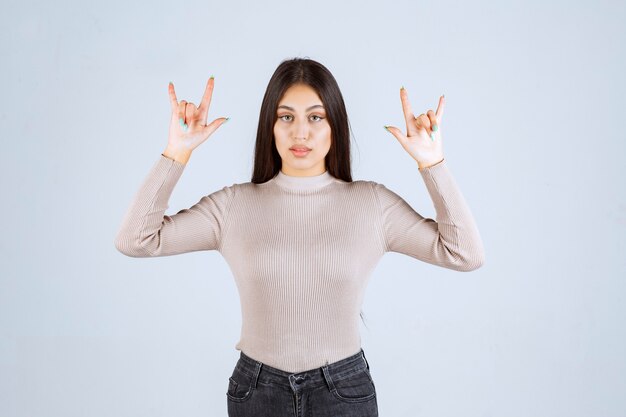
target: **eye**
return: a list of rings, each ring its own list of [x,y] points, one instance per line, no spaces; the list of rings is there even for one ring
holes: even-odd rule
[[[285,121],[291,121],[291,119],[287,120],[283,119],[286,118],[292,118],[292,116],[290,115],[281,115],[283,116],[278,116],[279,119]],[[317,115],[313,115],[310,117],[314,118],[318,118],[317,119],[313,121],[320,121],[324,119],[323,117]]]

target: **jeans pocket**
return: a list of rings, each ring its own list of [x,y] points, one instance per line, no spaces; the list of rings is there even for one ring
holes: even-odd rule
[[[340,379],[332,379],[335,387],[332,392],[335,397],[344,402],[362,402],[370,400],[376,396],[375,386],[367,368],[363,368]]]
[[[253,378],[236,367],[229,378],[228,387],[226,394],[228,399],[235,402],[242,402],[248,400],[254,391],[253,383]]]

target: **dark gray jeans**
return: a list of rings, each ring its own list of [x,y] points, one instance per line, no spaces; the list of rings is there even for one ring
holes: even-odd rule
[[[227,396],[228,417],[379,417],[375,387],[363,349],[356,354],[321,367],[297,373],[290,373],[264,364],[255,360],[241,352],[229,381]]]

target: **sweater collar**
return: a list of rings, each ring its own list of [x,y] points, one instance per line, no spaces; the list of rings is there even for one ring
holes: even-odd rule
[[[332,183],[335,178],[326,170],[321,174],[313,176],[293,176],[285,174],[280,170],[274,178],[275,183],[282,187],[297,190],[302,190],[317,189]]]

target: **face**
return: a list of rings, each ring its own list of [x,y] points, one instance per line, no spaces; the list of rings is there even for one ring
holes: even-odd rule
[[[277,150],[282,160],[281,170],[284,174],[292,176],[313,176],[321,174],[326,171],[325,158],[330,148],[331,142],[331,131],[321,99],[313,88],[304,84],[293,84],[285,93],[279,102],[277,110],[277,118],[273,131]],[[293,149],[305,147],[311,150],[300,152]]]

